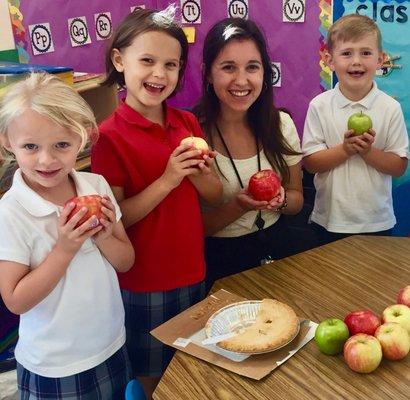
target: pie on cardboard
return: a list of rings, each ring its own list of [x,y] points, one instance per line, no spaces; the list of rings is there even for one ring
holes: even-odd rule
[[[218,343],[218,347],[231,351],[243,353],[263,352],[275,349],[289,342],[296,336],[299,329],[299,320],[296,314],[292,308],[286,304],[272,299],[263,299],[254,324],[242,329],[239,334],[229,339],[224,340]]]

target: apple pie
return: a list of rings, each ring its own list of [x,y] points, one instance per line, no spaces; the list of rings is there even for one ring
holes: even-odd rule
[[[260,352],[268,351],[279,347],[289,342],[297,335],[299,328],[299,320],[296,314],[292,308],[286,304],[272,299],[264,299],[261,303],[260,308],[257,314],[255,323],[247,327],[240,329],[238,334],[232,338],[219,342],[218,346],[229,351],[245,353]]]

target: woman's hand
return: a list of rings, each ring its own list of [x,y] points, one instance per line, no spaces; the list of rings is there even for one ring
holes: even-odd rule
[[[252,197],[247,190],[248,189],[242,189],[237,195],[236,199],[241,208],[245,211],[260,210],[264,210],[268,208],[269,202],[265,201],[259,201],[252,198]]]
[[[77,252],[86,240],[96,234],[102,229],[102,225],[98,224],[98,220],[96,216],[91,217],[77,228],[76,226],[81,219],[87,212],[87,208],[83,207],[69,219],[68,218],[71,212],[75,207],[74,203],[71,202],[65,206],[59,218],[58,233],[58,238],[55,246],[68,254],[73,255]]]
[[[284,204],[285,200],[285,189],[281,186],[279,194],[272,199],[269,203],[267,207],[268,210],[275,211],[279,211],[282,205]]]

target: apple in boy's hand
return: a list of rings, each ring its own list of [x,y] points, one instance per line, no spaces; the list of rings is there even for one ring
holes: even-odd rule
[[[397,301],[398,304],[403,304],[408,306],[409,308],[410,306],[410,285],[407,285],[407,286],[401,289],[398,294]]]
[[[281,184],[281,180],[279,176],[273,171],[269,169],[265,169],[258,172],[251,176],[248,186],[248,191],[255,200],[262,201],[270,201],[280,193]]]
[[[373,336],[361,333],[350,337],[346,342],[343,349],[343,354],[346,362],[353,371],[363,373],[369,373],[375,370],[380,364],[382,357],[382,350],[380,342]]]
[[[368,130],[372,128],[372,121],[370,117],[362,112],[358,113],[355,113],[350,116],[348,120],[348,130],[352,130],[354,131],[354,135],[357,136],[364,134],[364,133],[370,131]]]
[[[393,322],[387,322],[380,326],[376,331],[374,336],[378,339],[380,343],[382,348],[382,352],[384,357],[390,360],[398,360],[402,359],[407,356],[410,350],[410,337],[405,328],[403,328],[400,324]]]
[[[91,216],[95,215],[99,221],[103,216],[101,208],[102,206],[102,196],[98,195],[87,195],[83,196],[73,197],[64,204],[66,205],[70,203],[74,203],[75,205],[74,209],[70,213],[68,217],[68,221],[75,214],[83,207],[87,207],[87,211],[77,224],[76,227],[80,226],[82,224],[88,220]]]
[[[347,326],[342,320],[335,318],[331,318],[323,321],[317,326],[315,333],[315,341],[320,351],[328,355],[335,355],[341,352],[343,349],[344,344],[349,337],[349,331]]]
[[[402,325],[407,331],[410,336],[410,307],[403,304],[395,304],[388,307],[383,311],[382,315],[382,319],[383,323],[386,322],[396,322]]]
[[[350,335],[354,335],[358,333],[364,333],[372,336],[381,323],[380,318],[370,310],[361,310],[359,311],[355,311],[350,313],[345,317],[344,321],[348,327]]]
[[[203,138],[194,136],[189,136],[181,140],[180,144],[187,144],[194,148],[194,149],[202,151],[201,152],[201,154],[197,157],[195,158],[202,159],[203,159],[203,156],[209,154],[209,147],[207,143]]]

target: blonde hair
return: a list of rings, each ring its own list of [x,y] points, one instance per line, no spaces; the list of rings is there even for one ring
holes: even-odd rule
[[[27,110],[31,109],[44,116],[49,118],[54,122],[81,137],[81,145],[80,150],[82,150],[90,139],[94,139],[94,135],[97,135],[97,124],[93,113],[87,102],[71,87],[55,76],[45,73],[32,73],[24,80],[11,85],[1,100],[0,105],[0,134],[5,135],[11,122],[17,118]]]
[[[382,39],[380,30],[375,22],[370,18],[366,16],[357,14],[350,14],[344,16],[336,21],[330,28],[327,37],[327,49],[329,53],[331,53],[337,41],[355,41],[360,39],[367,34],[375,34],[379,51],[382,51]]]

